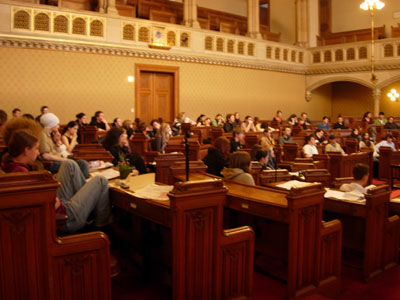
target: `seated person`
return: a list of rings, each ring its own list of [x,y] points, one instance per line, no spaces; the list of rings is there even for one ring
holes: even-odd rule
[[[369,134],[369,138],[375,145],[376,141],[376,131],[374,127],[370,127],[370,129],[369,127],[367,131]]]
[[[225,122],[225,121],[222,115],[221,114],[217,114],[215,118],[212,122],[212,126],[217,127],[223,127]]]
[[[304,130],[308,130],[309,128],[306,122],[303,118],[299,118],[298,121],[298,126],[299,126]]]
[[[329,119],[327,116],[325,116],[322,118],[322,122],[318,123],[317,127],[324,130],[330,130],[330,126]]]
[[[367,123],[368,124],[373,124],[372,116],[371,112],[366,112],[363,117],[362,120],[362,121]]]
[[[356,191],[360,192],[365,195],[366,193],[367,195],[367,189],[364,187],[367,186],[367,185],[369,177],[369,166],[365,164],[359,164],[361,163],[354,165],[353,172],[353,176],[355,181],[349,184],[343,184],[340,188],[341,191],[348,192]]]
[[[107,133],[102,143],[105,149],[109,151],[113,156],[114,158],[112,162],[114,166],[118,166],[119,162],[123,161],[128,160],[130,165],[135,167],[139,174],[143,174],[147,173],[147,168],[146,170],[145,164],[143,160],[140,156],[132,154],[129,148],[129,144],[125,130],[121,128],[113,127]]]
[[[261,164],[262,168],[262,170],[273,170],[273,168],[269,167],[268,163],[269,161],[269,155],[268,151],[258,150],[255,156],[255,160],[259,162]]]
[[[387,121],[387,122],[384,127],[386,129],[399,129],[399,127],[395,121],[394,123],[394,118],[391,116],[390,116]]]
[[[303,119],[306,126],[312,125],[312,122],[308,117],[307,113],[303,112],[302,111],[301,118]]]
[[[261,128],[262,123],[260,122],[260,118],[258,117],[254,117],[254,119],[253,123],[255,127],[257,133],[258,132],[263,132],[264,130],[265,129]]]
[[[167,146],[171,132],[171,129],[169,124],[167,123],[163,123],[160,128],[156,135],[154,143],[155,147],[155,149],[154,150],[159,152],[161,153],[165,153],[165,147]]]
[[[255,132],[257,131],[255,127],[251,116],[247,116],[246,115],[244,123],[243,121],[240,128],[245,132]]]
[[[67,147],[66,145],[62,143],[60,131],[54,131],[50,133],[53,141],[56,146],[57,151],[62,157],[67,158],[72,158],[72,154],[71,153],[67,151]]]
[[[245,136],[243,131],[239,128],[235,128],[232,133],[232,138],[230,142],[230,152],[232,153],[238,150],[241,150],[243,147],[241,142],[243,141],[244,137]]]
[[[157,136],[156,135],[161,126],[157,119],[152,119],[150,123],[151,128],[152,129],[147,131],[147,134],[149,138],[153,138]]]
[[[317,140],[317,144],[326,144],[327,142],[326,137],[325,139],[325,134],[324,130],[323,130],[319,128],[315,130],[315,136]]]
[[[70,152],[71,154],[75,147],[78,143],[78,128],[79,128],[78,124],[74,121],[70,121],[64,129],[63,128],[61,139],[62,143],[66,146],[66,151]]]
[[[227,114],[226,119],[227,121],[225,122],[223,127],[225,132],[232,132],[236,125],[235,120],[235,118],[233,114]]]
[[[196,126],[204,126],[204,122],[206,118],[207,117],[203,114],[201,114],[197,119]]]
[[[279,142],[278,140],[279,145],[282,145],[286,143],[294,143],[294,142],[291,136],[291,128],[289,127],[285,127],[283,131],[283,135],[279,138]]]
[[[101,111],[97,111],[92,119],[90,125],[95,126],[96,126],[99,131],[106,131],[110,130],[110,127],[104,117],[104,113]]]
[[[128,136],[128,140],[129,139],[134,136],[133,135],[135,130],[135,123],[134,123],[130,120],[125,120],[124,119],[122,128],[126,130]]]
[[[392,134],[387,134],[384,140],[383,140],[377,144],[375,146],[376,151],[379,153],[380,146],[381,147],[389,147],[393,150],[391,151],[396,151],[396,149],[395,145],[393,141],[393,137]]]
[[[387,121],[387,118],[386,120],[384,112],[380,112],[377,119],[375,119],[374,124],[377,125],[386,125]]]
[[[57,116],[52,113],[47,113],[41,116],[40,122],[43,127],[43,131],[39,143],[40,157],[44,160],[51,162],[51,164],[48,168],[49,171],[53,173],[57,173],[59,169],[62,162],[68,159],[68,158],[62,156],[60,153],[64,149],[58,149],[63,145],[60,140],[56,145],[53,141],[51,134],[53,133],[56,139],[59,135],[59,120]],[[85,178],[89,178],[89,168],[88,163],[84,160],[76,160]]]
[[[87,122],[87,116],[83,113],[78,113],[76,116],[77,119],[75,121],[78,125],[77,142],[80,143],[82,142],[81,137],[81,132],[82,128],[86,127],[88,125]]]
[[[358,139],[356,140],[361,141],[361,136],[359,134],[359,130],[356,126],[355,128],[353,128],[351,133],[348,137],[348,138],[353,139]]]
[[[243,151],[236,151],[231,155],[229,163],[229,168],[224,168],[221,173],[224,178],[237,182],[251,185],[255,185],[254,179],[250,173],[249,175],[250,161],[250,156],[247,152]]]
[[[277,125],[281,125],[283,124],[282,115],[282,111],[278,110],[276,113],[275,117],[274,117],[272,122],[275,123],[279,124]]]
[[[362,135],[362,139],[359,143],[359,147],[360,149],[365,148],[371,149],[373,152],[373,156],[374,158],[379,156],[379,155],[376,151],[376,150],[375,146],[373,142],[370,138],[370,136],[368,132],[366,132]]]
[[[315,135],[308,135],[305,140],[306,144],[304,145],[302,149],[303,155],[306,158],[311,158],[314,156],[312,155],[318,154],[318,150],[316,146],[316,138],[313,136]]]
[[[197,125],[195,124],[197,123],[193,121],[188,117],[187,117],[185,112],[180,112],[176,118],[174,120],[172,127],[172,134],[173,136],[177,136],[181,134],[181,124],[185,123],[189,123],[193,126]]]
[[[235,112],[234,114],[235,120],[234,119],[235,127],[240,126],[241,126],[242,121],[240,120],[240,116],[239,112]]]
[[[340,115],[338,115],[337,120],[337,121],[334,125],[334,129],[347,129],[349,128],[345,126],[344,123],[343,117]]]
[[[105,226],[110,224],[112,220],[110,204],[108,196],[108,182],[106,178],[100,175],[93,178],[87,182],[76,162],[72,160],[67,160],[62,162],[56,178],[60,185],[57,191],[57,195],[55,205],[56,213],[65,214],[69,217],[63,231],[70,233],[78,231],[84,227],[90,214],[94,211],[94,223],[96,227],[100,229]],[[38,139],[41,134],[34,136],[35,129],[31,130],[26,128],[13,130],[7,143],[8,149],[8,156],[4,158],[4,162],[3,169],[7,172],[29,172],[34,164],[39,153],[39,144]]]
[[[339,143],[336,142],[336,138],[334,135],[330,135],[329,138],[328,143],[325,147],[325,153],[331,152],[342,153],[340,154],[345,154],[344,150],[342,148]]]
[[[207,166],[206,172],[213,175],[222,177],[221,171],[222,171],[224,167],[228,167],[229,166],[228,162],[230,153],[230,143],[228,139],[223,136],[219,136],[214,142],[213,147],[208,148],[208,152],[203,161]]]
[[[298,120],[296,114],[291,114],[289,118],[287,120],[287,124],[291,126],[298,126]]]
[[[262,150],[266,151],[267,150],[273,150],[275,146],[275,141],[273,137],[272,136],[272,130],[274,129],[270,129],[268,126],[268,123],[263,123],[261,127],[264,129],[264,136],[260,138],[260,143],[262,147]]]
[[[114,119],[112,125],[112,127],[115,127],[122,128],[123,124],[122,125],[122,121],[121,119],[117,117],[117,118]]]
[[[212,122],[211,119],[212,118],[206,117],[203,123],[203,126],[208,127],[210,127]]]

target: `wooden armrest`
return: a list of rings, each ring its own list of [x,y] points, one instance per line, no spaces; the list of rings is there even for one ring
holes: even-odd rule
[[[60,214],[56,213],[55,216],[57,229],[62,231],[68,220],[68,216],[63,214]]]

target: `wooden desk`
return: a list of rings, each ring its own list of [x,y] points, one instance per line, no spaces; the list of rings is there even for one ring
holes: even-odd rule
[[[388,218],[390,190],[386,184],[373,189],[366,196],[366,200],[362,202],[356,202],[344,201],[333,199],[325,199],[324,206],[324,217],[327,219],[336,218],[342,221],[343,227],[343,259],[344,263],[363,269],[363,279],[367,281],[383,272],[384,270],[398,265],[399,253],[400,220],[397,215]]]
[[[248,226],[223,231],[223,205],[226,200],[226,189],[223,185],[221,180],[211,179],[196,182],[176,183],[173,189],[168,195],[170,200],[165,201],[137,198],[133,192],[150,183],[154,183],[154,174],[147,174],[129,178],[128,183],[130,190],[124,190],[116,186],[110,189],[110,196],[116,208],[116,219],[117,227],[121,226],[120,219],[123,214],[128,214],[133,220],[142,219],[161,225],[161,230],[167,233],[168,240],[157,256],[152,252],[152,248],[142,244],[139,253],[144,259],[150,255],[149,259],[158,261],[165,256],[172,268],[172,288],[173,299],[229,299],[233,298],[252,299],[254,247],[254,231]],[[143,241],[140,230],[132,223],[130,229],[124,232],[127,242],[138,245]]]
[[[324,189],[320,183],[303,189],[295,189],[288,192],[261,187],[242,184],[224,180],[224,184],[228,190],[225,206],[233,212],[232,223],[236,222],[240,224],[255,225],[258,231],[256,245],[257,252],[272,258],[286,266],[283,274],[273,274],[287,281],[287,296],[291,299],[299,298],[318,292],[332,296],[340,292],[341,246],[341,226],[340,221],[322,222],[322,210]],[[190,174],[190,180],[202,180],[215,177],[201,173]],[[184,180],[184,176],[177,176],[176,180]]]

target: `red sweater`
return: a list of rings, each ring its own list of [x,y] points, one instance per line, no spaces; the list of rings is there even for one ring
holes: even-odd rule
[[[31,171],[31,167],[28,165],[10,160],[4,163],[2,163],[2,168],[6,173],[21,172],[27,172]],[[56,213],[66,215],[66,210],[62,201],[60,201],[60,206],[56,209]]]

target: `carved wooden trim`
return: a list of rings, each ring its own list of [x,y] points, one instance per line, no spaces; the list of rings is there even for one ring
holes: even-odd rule
[[[2,214],[3,218],[11,225],[11,232],[18,234],[20,234],[25,231],[26,223],[27,218],[33,213],[33,209],[29,208],[26,209]]]

